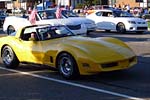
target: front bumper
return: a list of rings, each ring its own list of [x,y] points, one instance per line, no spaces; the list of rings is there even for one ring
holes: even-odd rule
[[[136,25],[132,24],[131,25],[127,25],[126,27],[126,31],[132,31],[130,32],[135,31],[147,31],[148,29],[148,25],[146,24],[134,24]]]
[[[136,64],[137,62],[137,57],[133,56],[135,57],[131,57],[127,59],[123,59],[118,61],[109,62],[101,63],[96,63],[86,60],[88,61],[85,61],[89,63],[85,63],[84,64],[85,60],[84,61],[80,60],[82,61],[79,63],[78,62],[79,70],[80,74],[83,75],[87,75],[96,74],[102,72],[106,72],[110,71],[121,70],[126,69]]]

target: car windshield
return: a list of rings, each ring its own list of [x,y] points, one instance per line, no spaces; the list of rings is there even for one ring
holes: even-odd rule
[[[68,10],[62,10],[62,15],[67,18],[70,17],[79,17],[77,14],[72,11]]]
[[[38,11],[39,16],[43,19],[56,19],[56,13],[55,15],[56,9],[52,9],[52,10]],[[68,10],[62,10],[62,16],[66,18],[71,17],[79,17],[77,14],[72,11]]]
[[[48,40],[54,38],[58,38],[70,36],[74,36],[74,32],[73,34],[67,27],[60,25],[58,26],[46,26],[38,27],[37,26],[36,31],[41,39],[42,40]]]
[[[42,20],[43,19],[56,19],[56,17],[55,10],[47,10],[43,11],[38,11],[38,13]]]
[[[117,17],[134,17],[132,14],[125,11],[120,11],[122,10],[118,11],[113,11],[114,16]]]

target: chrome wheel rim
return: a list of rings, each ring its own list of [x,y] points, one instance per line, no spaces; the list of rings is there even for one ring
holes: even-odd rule
[[[63,75],[64,74],[66,76],[70,76],[72,74],[73,68],[72,70],[73,66],[73,65],[71,61],[68,57],[62,57],[60,60],[60,69]]]
[[[118,27],[118,32],[124,32],[125,28],[123,24],[119,24]]]
[[[10,64],[11,63],[13,59],[13,55],[12,52],[11,52],[7,49],[5,49],[2,56],[3,60],[6,64]]]

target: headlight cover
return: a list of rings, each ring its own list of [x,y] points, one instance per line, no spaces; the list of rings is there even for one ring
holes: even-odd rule
[[[127,21],[131,24],[136,24],[136,22],[134,21]]]

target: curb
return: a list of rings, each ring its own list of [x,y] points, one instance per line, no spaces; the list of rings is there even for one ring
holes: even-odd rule
[[[1,37],[7,36],[7,34],[0,34],[0,38]]]

